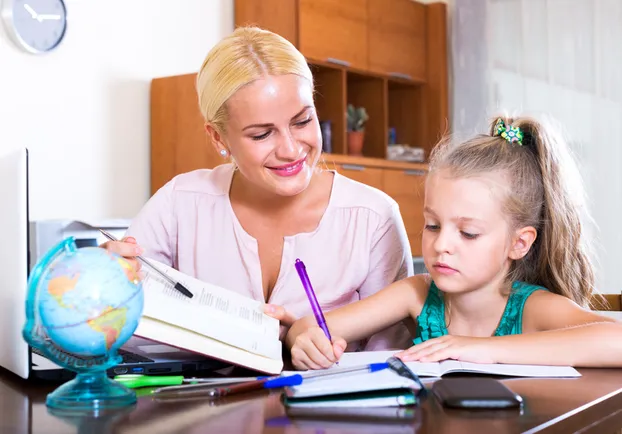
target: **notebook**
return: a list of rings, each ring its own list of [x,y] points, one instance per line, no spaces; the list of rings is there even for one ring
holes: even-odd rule
[[[288,387],[285,388],[283,402],[286,407],[307,408],[332,408],[359,407],[396,407],[417,405],[418,399],[419,385],[415,380],[398,374],[389,368],[374,372],[352,372],[338,375],[305,379],[301,385]]]
[[[485,374],[501,376],[522,377],[540,377],[549,378],[580,377],[581,375],[577,370],[570,366],[527,365],[505,364],[484,364],[456,361],[452,359],[433,363],[409,362],[405,364],[420,377],[441,377],[447,374],[458,373],[464,373]],[[353,366],[358,366],[385,361],[399,351],[374,351],[366,352],[357,352],[344,353],[337,366],[328,369],[336,369]]]
[[[194,294],[194,298],[188,298],[179,292],[164,278],[147,267],[143,267],[143,288],[145,296],[143,315],[134,334],[137,336],[207,356],[264,373],[279,374],[283,368],[282,353],[282,345],[279,339],[279,321],[263,313],[263,303],[243,296],[227,289],[203,282],[156,261],[150,260],[152,264],[165,273],[175,281],[181,283]]]

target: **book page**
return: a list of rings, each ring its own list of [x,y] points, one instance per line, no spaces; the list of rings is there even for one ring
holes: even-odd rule
[[[344,353],[338,365],[335,365],[328,369],[336,369],[353,366],[359,366],[374,363],[382,363],[395,354],[402,350],[392,350],[390,351],[367,351]],[[441,377],[441,371],[439,363],[412,362],[406,362],[407,367],[419,376],[434,377]]]
[[[347,367],[352,367],[366,365],[373,363],[382,363],[399,351],[371,351],[349,352],[344,353],[339,361],[339,365],[335,365],[332,367],[337,369]]]
[[[335,364],[326,370],[337,370],[342,368],[363,366],[373,363],[383,363],[394,354],[399,351],[362,351],[358,352],[347,352],[343,354],[338,364]],[[300,371],[284,371],[283,374],[290,375],[300,373]]]
[[[195,296],[191,299],[186,297],[175,289],[164,279],[146,266],[143,270],[149,278],[160,282],[161,291],[172,297],[188,302],[204,305],[231,316],[234,320],[241,320],[250,330],[254,330],[258,326],[264,328],[266,333],[279,332],[279,321],[263,313],[263,303],[224,288],[204,282],[180,272],[157,261],[149,260],[149,262],[176,281],[187,287]]]
[[[440,364],[437,362],[433,362],[429,363],[423,362],[412,361],[410,362],[406,362],[407,367],[409,368],[420,377],[441,377],[442,373]]]
[[[344,353],[339,361],[339,365],[334,365],[327,369],[336,369],[368,365],[372,363],[384,363],[389,358],[401,350],[391,350],[389,351],[372,351],[350,352]],[[407,362],[406,365],[415,373],[419,376],[434,377],[441,377],[441,370],[439,364],[437,363]]]
[[[482,364],[449,360],[439,362],[427,363],[413,361],[405,364],[420,377],[438,377],[450,373],[477,373],[494,375],[524,377],[548,377],[552,378],[575,377],[581,377],[580,373],[572,367],[568,366],[526,365],[506,364]],[[338,365],[333,365],[330,369],[336,369],[384,362],[400,351],[364,351],[344,353]]]
[[[281,358],[282,345],[279,339],[279,321],[264,314],[262,303],[225,289],[195,279],[156,261],[148,261],[176,281],[182,284],[194,294],[193,298],[186,297],[178,291],[164,278],[145,265],[142,270],[144,275],[143,284],[145,299],[143,315],[178,326],[245,350],[271,358]]]
[[[506,376],[559,378],[568,377],[580,377],[581,375],[577,370],[569,366],[526,365],[510,364],[482,364],[467,362],[463,362],[452,360],[447,360],[440,363],[442,374],[463,372],[468,373],[477,373]]]
[[[405,364],[420,377],[439,377],[448,373],[477,373],[495,375],[525,377],[548,377],[552,378],[573,377],[579,377],[580,373],[574,368],[566,366],[525,365],[505,364],[483,364],[446,360],[441,362],[427,363],[413,361]],[[384,362],[400,351],[364,351],[344,353],[338,365],[333,365],[330,369],[336,369]]]

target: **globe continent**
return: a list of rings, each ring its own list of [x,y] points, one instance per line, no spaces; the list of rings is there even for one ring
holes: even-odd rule
[[[69,353],[79,356],[99,356],[117,349],[131,337],[142,314],[143,298],[139,277],[129,263],[122,258],[99,248],[83,248],[70,255],[60,255],[43,274],[39,290],[39,313],[43,327],[54,344]]]

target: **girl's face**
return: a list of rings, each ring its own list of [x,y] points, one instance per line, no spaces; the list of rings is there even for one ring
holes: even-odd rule
[[[229,118],[222,144],[228,149],[235,161],[241,174],[249,181],[266,191],[283,196],[293,196],[305,190],[308,186],[321,153],[321,133],[313,99],[313,88],[307,79],[296,75],[289,75],[270,76],[257,80],[239,89],[227,102]]]
[[[422,243],[425,266],[438,287],[445,292],[458,293],[466,292],[481,288],[492,282],[501,282],[509,269],[514,242],[510,234],[510,227],[501,207],[507,183],[500,172],[466,178],[452,178],[447,170],[442,170],[429,175],[425,189],[424,228]]]

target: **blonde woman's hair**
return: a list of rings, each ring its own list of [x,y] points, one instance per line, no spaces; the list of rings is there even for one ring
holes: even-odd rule
[[[527,117],[510,118],[501,117],[506,126],[518,127],[523,133],[522,145],[510,142],[499,136],[494,136],[497,117],[492,121],[489,135],[480,135],[454,146],[447,139],[435,148],[431,157],[430,172],[447,169],[451,176],[468,177],[493,172],[502,172],[510,184],[506,190],[503,206],[513,230],[530,225],[537,230],[537,238],[527,255],[521,259],[513,262],[507,277],[508,282],[518,280],[545,287],[555,293],[568,297],[584,307],[589,306],[594,284],[594,273],[582,227],[580,212],[589,217],[585,208],[581,177],[567,145],[559,133],[553,130],[551,126]]]
[[[304,56],[286,39],[272,32],[255,27],[238,27],[234,32],[217,43],[206,56],[197,76],[196,85],[200,110],[206,122],[211,124],[219,133],[223,133],[228,118],[226,104],[229,98],[241,87],[265,76],[274,75],[295,74],[307,78],[313,87],[313,76]]]

